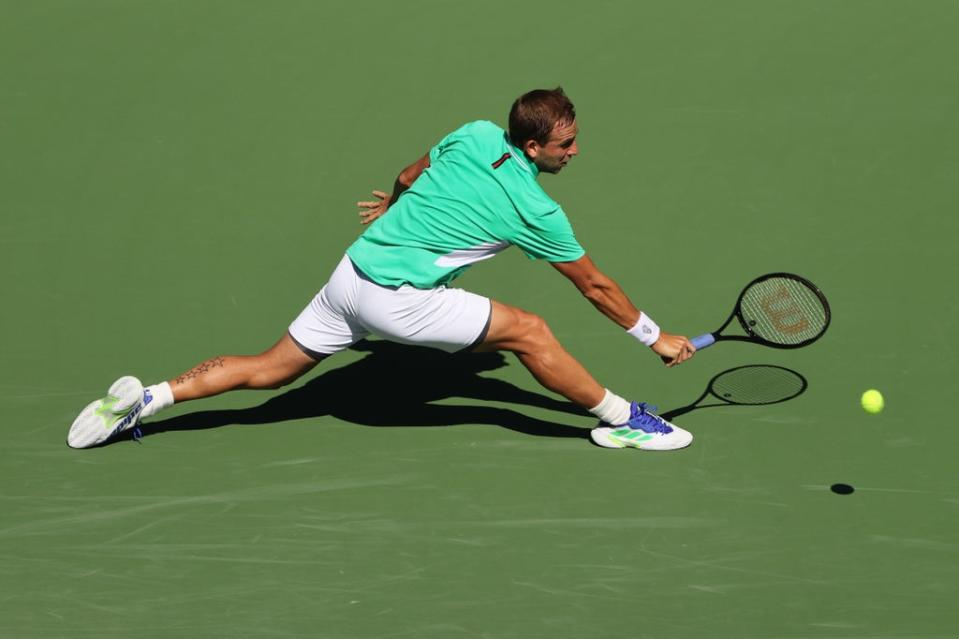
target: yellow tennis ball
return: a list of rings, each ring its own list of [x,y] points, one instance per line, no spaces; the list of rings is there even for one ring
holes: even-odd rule
[[[876,414],[883,410],[884,404],[884,399],[882,395],[878,390],[870,389],[863,393],[861,399],[861,405],[865,411],[871,414]]]

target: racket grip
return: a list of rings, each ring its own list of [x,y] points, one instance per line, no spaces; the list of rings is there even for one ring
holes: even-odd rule
[[[691,342],[697,350],[705,348],[715,343],[716,340],[712,333],[708,333],[696,337],[691,340]]]

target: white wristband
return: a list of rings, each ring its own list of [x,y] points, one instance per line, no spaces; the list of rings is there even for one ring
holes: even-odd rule
[[[646,346],[652,346],[659,338],[661,332],[659,326],[644,313],[641,312],[639,319],[634,327],[626,331]]]

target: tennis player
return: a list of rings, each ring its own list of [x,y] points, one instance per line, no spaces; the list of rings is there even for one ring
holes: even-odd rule
[[[689,446],[693,436],[650,411],[645,403],[630,402],[600,385],[559,343],[542,318],[521,309],[451,286],[454,279],[469,267],[515,245],[530,258],[546,260],[607,317],[672,367],[692,357],[696,349],[686,337],[666,333],[646,314],[637,309],[619,286],[597,268],[577,241],[564,210],[536,182],[539,172],[558,173],[578,154],[575,108],[562,89],[532,91],[517,98],[509,113],[509,132],[488,121],[471,122],[447,135],[426,154],[402,170],[391,194],[374,190],[375,200],[358,203],[365,232],[350,246],[329,279],[274,346],[257,356],[214,356],[171,380],[144,388],[139,380],[128,375],[114,382],[106,396],[89,404],[72,423],[67,444],[78,449],[98,445],[175,403],[204,398],[237,389],[276,389],[297,379],[322,360],[369,335],[407,344],[432,346],[449,352],[502,350],[514,352],[540,384],[593,413],[601,421],[590,436],[600,447],[672,450]]]

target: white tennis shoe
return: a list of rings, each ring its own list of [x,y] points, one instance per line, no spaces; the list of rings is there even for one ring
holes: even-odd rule
[[[110,387],[106,396],[87,405],[74,421],[68,434],[67,443],[74,448],[87,448],[95,446],[128,429],[136,426],[139,422],[144,406],[152,401],[150,393],[145,391],[140,381],[133,376],[124,376],[115,381]]]
[[[592,441],[600,446],[608,448],[622,448],[631,447],[647,450],[661,451],[681,449],[690,445],[693,439],[693,435],[651,412],[646,403],[633,403],[630,408],[630,419],[626,424],[619,426],[601,426],[593,429],[590,434]]]

